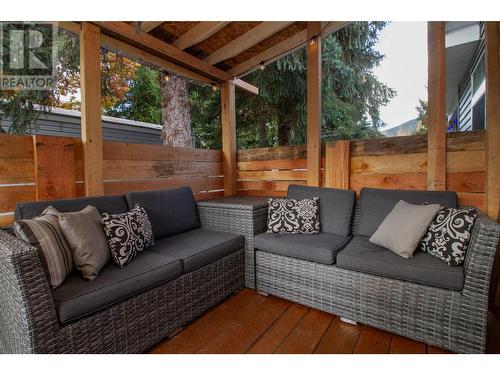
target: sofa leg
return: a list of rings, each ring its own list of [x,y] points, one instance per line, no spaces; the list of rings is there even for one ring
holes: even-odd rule
[[[357,325],[359,324],[355,321],[347,318],[341,317],[340,318],[341,321],[346,323],[349,324],[353,325]]]
[[[270,295],[266,292],[265,292],[257,290],[257,293],[263,296],[267,297]]]

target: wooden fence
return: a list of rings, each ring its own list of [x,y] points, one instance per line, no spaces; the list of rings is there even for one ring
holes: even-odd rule
[[[22,201],[55,199],[84,196],[82,149],[81,140],[72,138],[44,136],[17,136],[0,134],[0,226],[9,224],[12,220],[12,213],[17,202]],[[158,145],[132,144],[105,141],[103,145],[104,163],[104,190],[106,195],[119,194],[135,190],[150,190],[188,185],[192,188],[196,199],[207,199],[223,196],[222,152],[218,150],[175,148]]]
[[[359,192],[362,187],[371,187],[405,189],[427,189],[427,135],[348,141],[330,142],[323,145],[322,170],[323,174],[322,185],[341,188],[350,188]],[[263,196],[285,196],[289,184],[306,184],[306,145],[242,150],[238,151],[238,193],[242,195]],[[483,131],[447,133],[446,189],[458,192],[460,203],[474,205],[485,210],[485,179],[486,163],[484,130]]]

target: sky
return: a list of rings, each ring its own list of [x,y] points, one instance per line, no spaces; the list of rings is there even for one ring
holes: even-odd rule
[[[385,59],[374,70],[380,81],[397,91],[396,97],[392,99],[388,105],[381,108],[381,119],[388,125],[382,129],[387,129],[401,124],[418,116],[415,108],[418,104],[418,99],[427,100],[427,22],[391,22],[381,32],[378,43],[375,48],[385,55]]]

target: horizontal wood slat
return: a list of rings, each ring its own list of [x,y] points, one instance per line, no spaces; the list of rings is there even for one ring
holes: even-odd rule
[[[238,162],[237,166],[240,171],[256,171],[260,170],[291,169],[307,169],[307,159],[277,159],[275,160],[250,161],[246,162]]]
[[[263,170],[265,171],[238,171],[237,176],[238,180],[282,180],[307,180],[307,172],[300,170],[275,170],[269,171]]]
[[[176,178],[166,178],[150,180],[137,180],[129,181],[125,180],[115,181],[106,181],[104,184],[105,195],[114,195],[123,194],[131,191],[154,190],[184,186],[190,186],[194,192],[217,190],[223,189],[223,177],[209,177],[191,178],[178,177]]]
[[[29,158],[33,159],[33,143],[32,136],[13,135],[7,134],[0,134],[0,159],[6,159],[19,158],[24,159]]]
[[[29,201],[34,201],[36,198],[35,189],[35,185],[19,185],[15,186],[0,186],[0,213],[14,211],[15,207],[18,202]]]
[[[352,157],[350,165],[351,173],[388,173],[395,174],[400,173],[402,174],[410,172],[415,173],[425,173],[427,170],[427,154],[423,153],[413,153],[415,154],[391,155],[369,156],[362,156]]]

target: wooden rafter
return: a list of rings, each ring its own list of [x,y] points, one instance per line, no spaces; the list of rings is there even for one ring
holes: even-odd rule
[[[228,43],[205,58],[204,61],[212,65],[235,56],[274,34],[291,24],[293,22],[263,22],[261,23],[244,34]]]
[[[141,23],[141,30],[146,33],[148,33],[163,23],[163,21],[140,21]]]
[[[176,40],[171,44],[178,48],[183,50],[202,41],[206,39],[215,33],[220,30],[230,22],[224,21],[204,21],[199,23],[188,31],[182,35]]]

